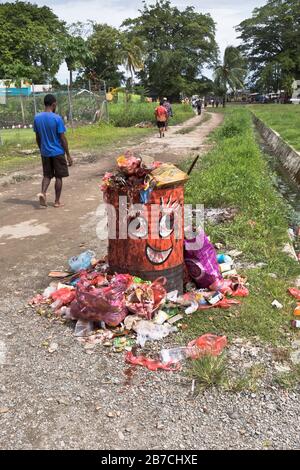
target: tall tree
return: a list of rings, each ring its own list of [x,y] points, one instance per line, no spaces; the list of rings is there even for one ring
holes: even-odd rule
[[[215,38],[215,24],[210,15],[195,12],[194,7],[188,7],[182,11],[175,7],[167,0],[157,0],[155,4],[149,6],[144,2],[138,18],[126,20],[123,24],[123,28],[130,38],[138,37],[143,41],[145,49],[145,62],[144,69],[138,74],[143,85],[150,89],[153,94],[164,95],[178,97],[181,92],[190,93],[201,76],[203,67],[211,65],[215,62],[218,50]]]
[[[72,88],[73,80],[73,72],[85,66],[87,62],[93,58],[91,53],[88,48],[87,43],[82,37],[78,36],[68,35],[65,40],[64,45],[65,62],[66,62],[69,72],[69,80],[70,88]]]
[[[239,50],[232,46],[228,46],[225,50],[224,54],[223,63],[216,66],[214,73],[214,79],[216,87],[219,92],[223,98],[223,106],[225,106],[226,100],[226,95],[228,90],[235,92],[238,88],[242,88],[243,86],[247,70],[246,63]]]
[[[51,80],[58,71],[59,67],[63,60],[63,55],[62,46],[66,33],[65,23],[59,20],[57,16],[53,13],[51,9],[45,6],[39,7],[30,3],[17,1],[16,3],[6,3],[0,4],[0,21],[1,25],[0,34],[0,78],[21,79],[31,79],[36,82],[43,82]]]
[[[236,28],[243,42],[241,48],[244,54],[248,57],[253,75],[252,80],[259,88],[269,92],[273,91],[276,92],[284,86],[289,88],[293,78],[300,78],[300,0],[269,0],[265,6],[254,9],[252,17],[245,20]]]
[[[119,87],[125,75],[118,69],[121,64],[120,52],[122,40],[122,33],[115,28],[106,24],[95,24],[93,26],[93,32],[87,41],[87,45],[93,57],[87,61],[87,65],[85,71],[85,75],[88,77],[96,77],[107,82],[108,87]]]

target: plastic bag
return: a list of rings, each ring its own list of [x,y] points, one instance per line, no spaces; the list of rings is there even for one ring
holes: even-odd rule
[[[171,333],[177,331],[177,328],[172,326],[168,324],[159,325],[147,320],[142,320],[133,325],[133,329],[137,334],[137,343],[142,347],[144,347],[147,341],[157,341],[162,339],[166,337]]]
[[[300,300],[300,290],[296,288],[289,288],[288,290],[289,294],[295,298],[296,300]]]
[[[55,302],[51,304],[51,309],[56,310],[60,308],[60,307],[69,305],[74,300],[76,296],[76,292],[75,289],[71,289],[67,287],[66,287],[59,289],[52,294],[51,299]]]
[[[117,160],[117,164],[121,172],[125,174],[126,175],[134,175],[140,167],[142,162],[142,160],[140,157],[136,157],[132,152],[128,151],[124,153],[126,154],[120,156]]]
[[[157,360],[155,360],[148,358],[144,356],[134,356],[132,352],[127,352],[126,356],[125,357],[126,362],[133,365],[139,365],[145,367],[151,371],[156,371],[160,369],[167,371],[177,371],[181,369],[181,367],[180,363],[172,363],[164,364]]]
[[[132,282],[132,276],[119,274],[113,277],[108,287],[96,288],[90,286],[86,288],[84,285],[79,283],[76,290],[76,298],[71,305],[71,316],[76,319],[81,319],[89,321],[102,321],[111,326],[117,326],[124,320],[128,313],[125,304],[125,299],[124,295],[126,290]]]
[[[222,278],[217,260],[215,249],[204,232],[203,232],[192,239],[184,241],[185,251],[185,262],[190,275],[195,281],[198,287],[203,288],[208,288],[217,281],[220,281]]]
[[[69,265],[72,271],[74,272],[78,272],[82,270],[85,270],[91,267],[91,263],[93,259],[94,257],[95,259],[95,254],[93,251],[87,250],[89,251],[84,252],[77,256],[73,257],[69,260]]]
[[[93,322],[88,321],[84,320],[78,320],[75,327],[75,337],[86,337],[90,335],[93,331],[94,330],[94,326]]]
[[[194,352],[191,351],[190,357],[193,359],[197,359],[205,355],[219,356],[227,345],[227,338],[224,336],[219,336],[212,334],[206,334],[192,341],[188,344],[188,348],[194,348]]]

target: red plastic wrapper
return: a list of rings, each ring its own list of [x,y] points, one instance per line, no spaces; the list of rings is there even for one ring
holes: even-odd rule
[[[167,294],[165,288],[163,287],[166,283],[166,278],[159,278],[150,285],[146,283],[134,285],[130,288],[126,294],[126,306],[130,312],[135,314],[143,318],[152,319],[154,314],[160,307],[164,303]]]
[[[218,308],[227,309],[231,307],[236,305],[240,305],[241,303],[239,300],[233,299],[224,298],[214,305],[204,304],[200,304],[198,310],[206,310],[214,308]]]
[[[172,362],[165,364],[157,360],[154,360],[141,355],[142,356],[134,356],[132,352],[127,352],[125,358],[126,362],[133,365],[137,365],[145,367],[149,370],[152,371],[156,371],[160,369],[162,370],[169,371],[174,371],[172,372],[178,371],[182,368],[181,367],[180,363],[172,363]]]
[[[300,290],[296,288],[289,288],[288,290],[289,294],[295,298],[295,299],[300,301]]]
[[[193,348],[194,352],[189,356],[193,359],[197,359],[205,355],[219,356],[227,345],[227,338],[224,336],[219,336],[212,334],[206,334],[192,341],[188,344],[188,348]]]
[[[76,297],[76,293],[75,289],[63,288],[61,288],[52,294],[51,297],[53,301],[60,301],[60,306],[66,306],[72,302],[75,298]]]

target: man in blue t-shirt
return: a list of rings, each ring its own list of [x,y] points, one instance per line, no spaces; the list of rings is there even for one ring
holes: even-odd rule
[[[38,195],[41,208],[46,208],[47,204],[46,193],[52,178],[55,177],[55,202],[54,207],[58,208],[63,206],[60,199],[62,188],[62,178],[69,176],[68,166],[72,165],[73,161],[69,153],[68,142],[65,135],[66,129],[63,120],[59,115],[55,114],[57,103],[55,96],[50,94],[45,96],[44,101],[45,107],[45,111],[35,116],[34,123],[34,130],[36,134],[36,141],[40,149],[43,168],[42,192]]]

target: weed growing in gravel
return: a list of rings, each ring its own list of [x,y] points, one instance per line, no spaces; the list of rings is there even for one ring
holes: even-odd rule
[[[293,389],[298,385],[300,384],[300,365],[297,365],[289,372],[277,374],[275,378],[275,383],[276,383],[280,386],[285,389]]]
[[[225,386],[228,391],[236,392],[245,391],[256,392],[258,388],[259,381],[263,376],[265,372],[265,368],[263,364],[257,364],[249,368],[246,373],[241,376],[237,378],[229,378]]]
[[[216,357],[208,356],[204,356],[203,358],[193,361],[189,370],[189,375],[195,379],[197,384],[197,388],[200,390],[214,386],[219,387],[223,385],[226,379],[226,373],[227,369],[226,360],[224,356]]]

